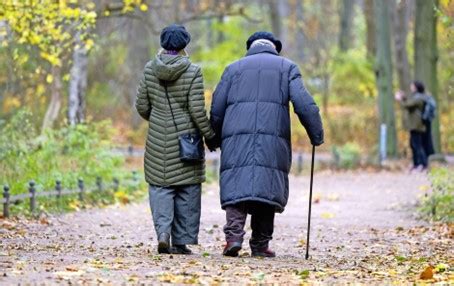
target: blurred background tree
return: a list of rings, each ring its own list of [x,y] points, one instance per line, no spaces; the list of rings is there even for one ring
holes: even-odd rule
[[[393,115],[387,118],[389,155],[404,156],[409,152],[406,132],[402,130],[401,113],[392,96],[397,89],[408,91],[409,82],[415,78],[422,79],[438,101],[440,108],[434,130],[438,150],[454,153],[454,112],[452,107],[454,79],[453,28],[454,0],[389,0],[385,2],[373,0],[254,0],[250,1],[230,0],[114,0],[93,0],[27,1],[5,0],[0,5],[0,120],[7,121],[22,108],[27,107],[33,114],[33,124],[40,128],[57,128],[70,124],[111,119],[116,131],[115,144],[135,144],[142,145],[147,123],[140,120],[133,107],[137,83],[145,63],[155,55],[159,48],[159,32],[165,26],[173,22],[185,24],[193,37],[188,51],[193,61],[202,66],[205,78],[207,104],[225,66],[245,54],[245,41],[256,30],[271,30],[284,42],[283,54],[299,64],[305,83],[321,107],[326,127],[327,139],[323,148],[330,150],[333,145],[342,146],[353,142],[372,158],[377,155],[380,118],[383,111]],[[309,146],[303,128],[293,119],[294,148],[303,149]],[[382,82],[376,75],[382,63],[386,63],[387,79]],[[378,101],[384,93],[386,101]]]

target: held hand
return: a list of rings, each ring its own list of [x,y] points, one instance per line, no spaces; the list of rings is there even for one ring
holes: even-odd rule
[[[217,151],[216,150],[216,144],[214,138],[210,139],[207,139],[206,137],[205,142],[206,145],[210,151],[211,152]]]

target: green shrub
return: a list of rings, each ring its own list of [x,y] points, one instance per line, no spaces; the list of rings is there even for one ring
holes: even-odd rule
[[[7,122],[3,122],[1,127],[2,133],[0,137],[0,185],[9,185],[11,195],[28,192],[28,181],[35,180],[37,192],[53,190],[55,186],[56,180],[60,180],[64,189],[76,189],[78,178],[83,178],[86,187],[92,189],[95,185],[96,177],[100,177],[107,183],[111,183],[114,177],[123,181],[132,175],[123,169],[124,163],[124,157],[113,153],[110,141],[114,130],[109,121],[83,124],[72,126],[66,126],[54,130],[50,129],[40,135],[31,122],[34,115],[26,110],[22,110],[17,113]],[[111,195],[106,199],[107,192],[99,194],[87,194],[87,200],[92,203],[99,201],[104,204],[114,202],[115,198]],[[55,197],[39,198],[38,203],[41,208],[47,210],[55,207]],[[76,196],[71,195],[62,197],[62,206],[68,206],[71,201],[75,200]],[[28,209],[28,203],[24,203],[13,206],[13,213]],[[119,191],[126,193],[134,189],[138,189],[138,185],[126,189],[122,187]],[[125,201],[125,197],[120,200]]]
[[[446,167],[438,167],[430,170],[429,176],[431,183],[431,192],[424,197],[421,202],[420,211],[424,217],[437,221],[448,222],[454,222],[454,183],[453,170]]]
[[[360,155],[361,151],[359,146],[355,143],[348,143],[342,146],[335,146],[332,148],[334,163],[337,168],[348,169],[352,169],[357,167],[360,163],[361,157]]]

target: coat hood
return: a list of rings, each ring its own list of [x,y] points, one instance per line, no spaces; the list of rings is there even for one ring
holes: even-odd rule
[[[180,55],[159,54],[152,60],[151,67],[154,74],[158,79],[166,81],[175,81],[188,69],[191,64],[189,57]]]

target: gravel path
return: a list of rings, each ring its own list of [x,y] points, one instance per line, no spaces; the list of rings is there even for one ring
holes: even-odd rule
[[[309,181],[307,177],[292,177],[289,203],[285,213],[276,216],[274,239],[271,246],[279,256],[274,259],[256,259],[249,256],[247,242],[240,258],[225,258],[220,255],[223,245],[222,226],[224,222],[224,213],[219,206],[218,190],[216,185],[204,186],[202,221],[199,241],[202,245],[193,247],[195,254],[188,256],[162,256],[157,254],[155,249],[156,239],[147,203],[88,210],[52,217],[38,221],[16,220],[0,220],[0,284],[38,283],[57,284],[65,283],[88,284],[99,283],[114,284],[143,282],[148,283],[190,283],[217,284],[221,282],[234,283],[267,283],[278,282],[297,283],[308,282],[333,283],[357,282],[377,284],[387,282],[416,281],[427,266],[443,263],[453,265],[453,229],[445,225],[430,225],[417,219],[414,214],[416,199],[428,189],[428,182],[424,175],[382,172],[377,173],[359,172],[334,173],[326,171],[316,174],[315,181],[310,261],[304,260]],[[448,271],[434,276],[435,281],[454,280],[453,273]]]

